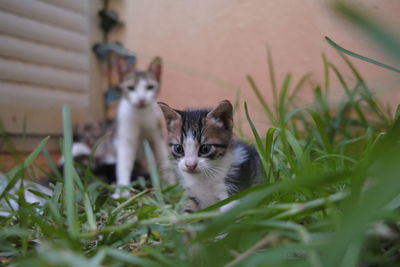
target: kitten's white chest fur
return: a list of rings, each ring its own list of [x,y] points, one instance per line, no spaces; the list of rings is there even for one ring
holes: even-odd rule
[[[225,178],[230,175],[233,175],[235,171],[235,167],[247,159],[245,153],[242,149],[238,148],[226,153],[223,158],[219,159],[216,165],[213,167],[211,172],[201,173],[196,174],[188,173],[179,169],[182,184],[188,195],[195,198],[198,202],[199,208],[202,209],[207,207],[227,198],[228,196],[228,186],[226,183]]]
[[[203,174],[191,174],[181,173],[182,185],[186,190],[188,195],[195,198],[198,202],[199,208],[202,209],[216,203],[221,200],[227,198],[227,189],[224,180],[219,177],[208,177]]]
[[[147,136],[153,131],[160,132],[159,126],[160,116],[160,111],[157,103],[152,103],[146,107],[142,108],[138,108],[134,106],[128,101],[126,99],[122,99],[118,109],[117,120],[119,122],[118,127],[118,136],[128,140],[132,139],[136,136],[140,134],[142,136]]]

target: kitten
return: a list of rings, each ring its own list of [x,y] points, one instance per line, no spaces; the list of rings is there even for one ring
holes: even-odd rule
[[[143,72],[139,71],[133,71],[126,76],[120,85],[123,94],[118,107],[116,120],[117,124],[115,143],[116,153],[116,160],[117,186],[129,186],[131,174],[138,152],[142,151],[143,141],[146,140],[151,144],[156,157],[161,165],[161,171],[168,168],[168,163],[167,148],[163,139],[160,121],[161,113],[156,101],[156,98],[160,90],[162,63],[161,58],[157,57],[150,64],[147,71]],[[113,197],[127,196],[128,192],[122,194],[119,187]],[[174,183],[173,179],[164,173],[162,177],[170,184]]]
[[[115,164],[115,151],[112,139],[114,138],[112,134],[115,130],[113,125],[109,126],[103,122],[97,122],[95,123],[84,123],[86,124],[79,123],[76,128],[75,137],[72,149],[72,154],[75,158],[74,147],[81,147],[81,149],[76,149],[78,153],[79,151],[83,156],[87,150],[91,151],[99,140],[102,139],[94,152],[94,157],[95,163],[104,164]],[[85,154],[88,156],[91,154]]]
[[[168,137],[171,159],[175,166],[175,170],[189,199],[185,212],[191,212],[205,208],[251,186],[261,182],[261,166],[259,156],[255,148],[237,140],[233,139],[233,109],[231,103],[225,100],[212,110],[201,109],[197,110],[175,110],[164,103],[159,103],[167,123]]]
[[[105,133],[105,125],[102,123],[78,123],[75,128],[74,139],[74,143],[77,142],[82,143],[88,146],[89,147],[93,147],[99,138],[103,136]]]
[[[98,146],[93,155],[94,164],[115,164],[115,153],[112,140],[111,133],[113,131],[112,127],[108,127],[105,123],[101,122],[90,122],[88,123],[78,123],[75,128],[74,134],[74,138],[72,146],[72,154],[74,161],[79,163],[84,166],[88,165],[90,155],[96,144],[103,136],[107,135]],[[64,159],[62,156],[58,163],[61,165],[64,163]]]

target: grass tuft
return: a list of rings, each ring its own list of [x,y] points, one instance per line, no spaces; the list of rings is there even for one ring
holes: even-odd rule
[[[109,193],[112,188],[99,180],[87,169],[79,176],[71,155],[72,138],[69,108],[63,108],[63,127],[62,152],[65,159],[64,177],[55,172],[49,196],[23,182],[28,169],[41,150],[47,156],[44,146],[49,138],[45,138],[27,158],[21,161],[0,180],[0,264],[39,266],[276,266],[396,266],[400,261],[400,180],[397,176],[400,172],[400,108],[392,115],[380,102],[347,56],[340,54],[353,76],[350,80],[323,54],[324,78],[321,85],[309,86],[307,82],[311,74],[307,73],[297,81],[288,73],[282,82],[277,81],[271,53],[267,50],[268,71],[273,98],[272,103],[268,102],[252,77],[248,74],[247,79],[264,111],[265,119],[273,126],[264,133],[255,127],[251,114],[252,106],[244,103],[245,116],[252,130],[254,143],[261,157],[266,183],[251,188],[193,214],[182,215],[184,200],[180,186],[162,187],[153,154],[148,143],[143,144],[151,175],[152,188],[144,188],[140,179],[131,184],[143,190],[132,189],[134,196],[122,202],[110,198]],[[335,9],[362,23],[362,27],[368,27],[363,14],[351,12],[341,0]],[[313,91],[313,104],[305,108],[296,105],[300,92],[306,89]],[[239,200],[238,204],[222,214],[216,209],[234,200]],[[340,103],[332,103],[329,95],[335,92],[344,92]],[[36,196],[38,203],[29,202],[27,192]],[[386,38],[382,42],[392,50],[392,41]],[[378,29],[374,26],[369,33],[376,38]],[[55,170],[55,165],[47,155],[49,166]],[[333,87],[333,79],[337,79],[338,87]],[[6,136],[1,137],[12,147]]]

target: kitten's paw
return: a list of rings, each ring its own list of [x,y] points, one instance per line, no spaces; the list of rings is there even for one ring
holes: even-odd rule
[[[239,202],[238,200],[234,200],[232,201],[227,204],[220,207],[219,210],[221,212],[225,212],[231,209],[236,206]]]
[[[197,199],[193,197],[189,197],[188,199],[184,210],[183,213],[185,215],[198,211],[200,208],[199,203]]]
[[[119,189],[121,188],[117,188],[113,194],[111,196],[112,198],[117,200],[120,199],[125,198],[129,198],[130,196],[130,191],[126,189],[124,190]]]
[[[182,215],[189,215],[195,212],[195,210],[192,210],[187,208],[183,211]]]
[[[162,179],[167,185],[172,186],[170,185],[175,185],[177,182],[177,180],[175,176],[172,172],[168,171],[164,171],[166,172],[162,173]]]
[[[121,198],[119,192],[115,192],[111,195],[111,199],[112,198],[116,200],[120,199]]]
[[[220,240],[225,238],[228,234],[229,233],[223,233],[219,235],[214,238],[215,243],[216,242]]]

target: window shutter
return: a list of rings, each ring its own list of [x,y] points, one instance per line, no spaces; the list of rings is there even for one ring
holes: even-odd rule
[[[93,92],[93,66],[95,62],[91,51],[93,20],[95,9],[92,13],[91,0],[0,0],[0,116],[8,132],[15,134],[21,134],[24,117],[27,122],[27,133],[33,135],[58,134],[62,132],[61,111],[63,105],[69,105],[73,112],[74,118],[85,116],[90,112],[90,102],[92,98],[90,87]]]

